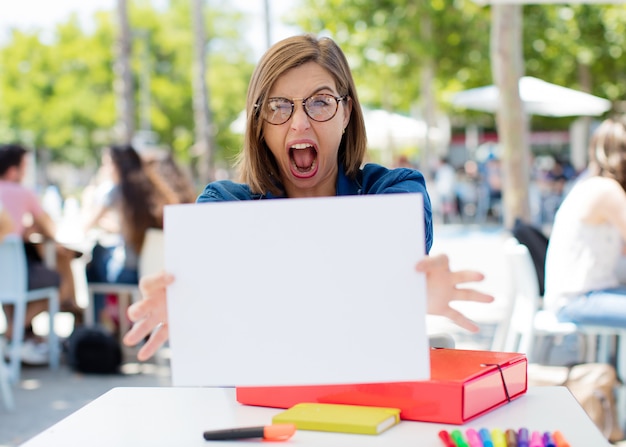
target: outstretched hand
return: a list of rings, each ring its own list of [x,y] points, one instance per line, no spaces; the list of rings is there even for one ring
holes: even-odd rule
[[[162,272],[157,274],[146,276],[140,280],[139,287],[143,299],[130,306],[128,310],[128,317],[134,323],[131,329],[124,337],[123,342],[128,346],[135,346],[147,337],[149,338],[139,351],[137,355],[138,360],[143,361],[149,359],[168,338],[169,334],[166,295],[166,289],[174,280],[173,275]]]
[[[462,283],[481,281],[485,278],[480,272],[470,270],[450,271],[448,256],[441,254],[433,256],[427,256],[416,265],[416,270],[426,274],[427,294],[427,314],[445,316],[459,326],[472,332],[478,332],[479,328],[476,324],[460,312],[449,305],[453,301],[469,301],[485,303],[493,302],[494,298],[490,295],[478,291],[474,289],[457,287]]]

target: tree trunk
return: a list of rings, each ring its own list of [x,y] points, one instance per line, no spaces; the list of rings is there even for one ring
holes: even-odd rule
[[[432,130],[436,127],[436,102],[434,93],[435,65],[432,55],[429,52],[424,61],[421,70],[420,95],[422,99],[422,115],[426,125],[426,131],[423,144],[422,163],[421,170],[427,182],[431,180],[431,169],[434,165],[434,160],[438,155],[433,152],[432,136],[433,134]],[[432,21],[429,14],[424,13],[421,18],[420,25],[420,37],[423,42],[433,42],[433,36]]]
[[[528,142],[528,117],[524,110],[519,91],[519,80],[523,73],[522,32],[522,4],[492,4],[491,52],[492,70],[495,84],[498,88],[500,104],[496,115],[502,167],[502,191],[504,226],[511,229],[516,218],[530,222],[530,210],[528,193],[530,176],[530,150]]]
[[[115,76],[114,87],[114,91],[116,95],[117,116],[116,133],[116,140],[124,144],[131,144],[135,129],[135,116],[133,79],[131,67],[131,51],[132,43],[131,32],[128,17],[127,4],[127,0],[117,0],[117,10],[118,32],[116,41],[114,69]]]
[[[265,31],[266,49],[269,49],[272,43],[271,34],[271,27],[272,23],[271,14],[270,4],[269,0],[264,0],[264,25]]]
[[[214,144],[214,134],[209,103],[209,94],[205,79],[207,70],[206,63],[206,42],[204,20],[204,0],[193,0],[191,9],[194,35],[194,54],[192,70],[193,80],[193,100],[195,135],[194,151],[198,156],[197,172],[201,182],[207,182],[213,179],[212,155]]]

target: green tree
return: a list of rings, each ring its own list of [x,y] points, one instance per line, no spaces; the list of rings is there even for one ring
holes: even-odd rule
[[[19,140],[33,147],[49,149],[54,160],[78,163],[96,159],[99,154],[98,148],[114,141],[113,129],[116,122],[113,67],[116,27],[113,11],[97,13],[95,27],[89,31],[82,29],[75,16],[57,26],[49,39],[43,33],[14,31],[8,41],[0,49],[0,134],[3,140]],[[149,73],[149,108],[150,128],[157,134],[160,143],[171,148],[179,160],[188,163],[196,161],[191,151],[194,133],[191,80],[192,37],[189,0],[173,0],[163,9],[155,9],[148,0],[138,0],[128,4],[133,48],[131,61],[135,104],[141,104],[140,89],[146,65]],[[228,167],[234,154],[239,150],[243,138],[229,130],[230,125],[244,107],[247,82],[252,71],[252,50],[241,42],[245,25],[242,14],[234,12],[224,2],[216,2],[206,16],[211,70],[207,80],[212,87],[211,108],[215,110],[214,119],[216,131],[216,162]],[[139,110],[137,106],[134,119],[137,125]]]
[[[31,146],[56,148],[56,158],[76,162],[82,162],[89,157],[95,146],[106,140],[100,131],[112,127],[115,121],[114,98],[112,92],[112,62],[111,51],[113,31],[109,21],[100,17],[97,31],[87,37],[81,29],[75,17],[57,27],[53,41],[45,44],[39,32],[25,33],[14,30],[10,42],[0,50],[1,71],[0,76],[0,125],[9,139],[23,141]]]

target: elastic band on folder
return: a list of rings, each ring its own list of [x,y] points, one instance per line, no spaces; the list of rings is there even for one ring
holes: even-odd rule
[[[510,404],[511,400],[506,383],[501,365],[497,364],[484,364],[484,366],[495,366],[497,367],[500,374],[506,398]]]

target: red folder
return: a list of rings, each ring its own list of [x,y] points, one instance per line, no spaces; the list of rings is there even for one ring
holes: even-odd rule
[[[282,408],[289,408],[298,403],[313,402],[360,405],[400,408],[400,419],[453,424],[460,424],[494,409],[525,393],[527,389],[527,360],[525,354],[484,351],[448,349],[432,349],[430,357],[431,363],[431,380],[425,381],[360,384],[305,386],[237,387],[237,399],[241,404]]]

